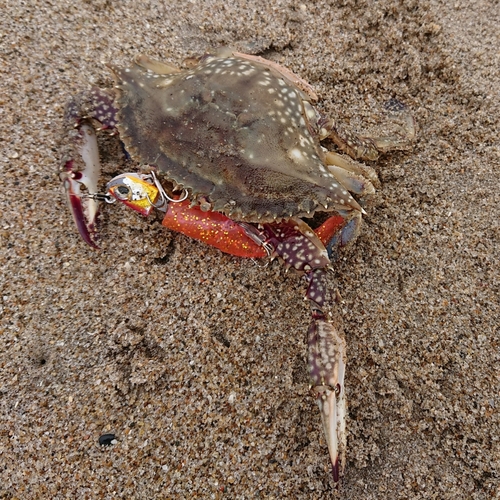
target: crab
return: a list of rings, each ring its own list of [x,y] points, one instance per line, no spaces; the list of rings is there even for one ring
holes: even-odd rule
[[[93,88],[74,97],[68,104],[65,116],[66,148],[60,174],[75,223],[84,241],[97,248],[96,222],[100,202],[118,200],[145,216],[153,210],[164,211],[163,225],[236,256],[251,258],[279,257],[287,268],[292,268],[305,276],[308,283],[306,298],[310,304],[312,317],[308,331],[308,360],[311,390],[319,406],[335,483],[342,476],[346,460],[346,402],[344,382],[346,359],[346,344],[338,328],[327,319],[327,271],[331,269],[341,249],[357,239],[364,210],[353,194],[360,198],[373,193],[378,181],[374,169],[356,160],[376,160],[382,152],[408,149],[415,135],[415,125],[407,107],[394,99],[386,106],[400,124],[396,133],[383,137],[361,137],[342,130],[331,117],[323,116],[313,105],[319,98],[310,84],[271,60],[223,48],[185,62],[184,69],[140,55],[126,68],[110,66],[116,83],[113,89]],[[108,182],[104,193],[97,192],[101,172],[96,134],[99,129],[119,135],[127,155],[146,168],[141,171],[121,174]],[[336,151],[329,151],[320,144],[328,138],[336,145]]]

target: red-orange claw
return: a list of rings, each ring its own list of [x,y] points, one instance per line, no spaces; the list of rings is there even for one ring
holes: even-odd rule
[[[240,257],[251,258],[262,258],[268,256],[264,248],[249,237],[243,227],[219,212],[204,212],[198,207],[190,207],[190,200],[184,202],[170,203],[162,223],[166,227],[172,230],[180,232],[187,236],[201,241],[217,248],[226,253]]]
[[[344,393],[344,378],[346,358],[346,349],[345,342],[333,325],[325,320],[322,312],[313,316],[313,321],[309,328],[308,336],[309,352],[308,357],[312,391],[316,398],[320,410],[331,461],[334,481],[338,482],[343,472],[345,464],[346,436],[346,399]]]

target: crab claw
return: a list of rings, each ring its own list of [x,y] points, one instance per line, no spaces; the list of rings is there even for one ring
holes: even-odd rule
[[[77,141],[77,147],[85,166],[83,170],[73,170],[74,164],[74,160],[67,160],[60,175],[64,186],[70,210],[81,237],[86,243],[95,248],[98,248],[95,242],[96,232],[96,222],[99,205],[97,200],[87,195],[97,192],[97,184],[101,170],[100,165],[98,148],[95,131],[90,125],[82,124],[78,131],[79,137]],[[81,192],[81,185],[85,187],[86,193]]]
[[[344,378],[346,355],[346,349],[345,342],[331,323],[324,320],[324,315],[318,312],[313,318],[308,334],[309,353],[308,358],[313,393],[315,394],[320,410],[331,461],[334,481],[338,482],[345,466],[346,432],[346,401],[344,393]]]

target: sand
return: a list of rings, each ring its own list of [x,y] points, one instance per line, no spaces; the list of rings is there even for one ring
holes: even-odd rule
[[[500,499],[500,318],[499,226],[500,8],[496,1],[282,1],[201,1],[3,1],[1,12],[0,155],[1,317],[0,350],[0,499],[181,499],[185,498],[270,499]],[[304,281],[275,262],[266,267],[227,255],[162,228],[159,217],[144,219],[117,206],[105,207],[101,219],[101,249],[95,252],[78,238],[64,200],[58,177],[62,115],[67,98],[93,84],[110,85],[110,75],[104,63],[126,64],[135,54],[144,53],[176,63],[220,44],[244,48],[283,64],[313,84],[321,97],[320,107],[353,130],[375,132],[383,121],[382,104],[393,96],[411,106],[420,129],[413,151],[388,154],[375,164],[382,187],[367,202],[363,234],[328,279],[343,300],[327,310],[343,327],[348,346],[348,461],[340,493],[334,490],[318,409],[308,389],[305,336],[309,320]],[[104,179],[131,167],[111,142],[103,141]],[[99,446],[100,435],[114,433],[113,445]]]

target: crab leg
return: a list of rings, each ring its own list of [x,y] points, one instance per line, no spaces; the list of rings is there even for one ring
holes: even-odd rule
[[[240,257],[249,258],[262,258],[267,256],[270,250],[265,250],[265,238],[259,230],[253,225],[234,221],[221,213],[211,211],[205,212],[198,206],[192,206],[189,200],[173,203],[164,203],[160,208],[156,203],[158,196],[158,189],[150,182],[143,179],[148,176],[131,173],[124,173],[114,178],[106,185],[106,192],[122,203],[145,216],[149,215],[153,206],[165,212],[162,224],[169,229],[173,230],[217,248],[226,253]],[[337,249],[345,246],[357,236],[361,219],[358,211],[351,219],[336,215],[332,216],[314,231],[315,234],[326,248],[330,259],[335,256]],[[309,232],[313,231],[308,227]]]
[[[334,481],[338,482],[343,471],[345,463],[346,433],[346,401],[344,391],[344,378],[346,358],[345,342],[335,327],[327,320],[323,309],[327,300],[326,270],[330,264],[327,250],[318,236],[306,223],[297,218],[278,224],[264,224],[262,234],[265,239],[265,243],[273,248],[273,254],[282,258],[288,267],[293,267],[298,271],[305,272],[309,282],[306,297],[311,302],[312,320],[308,333],[309,354],[308,359],[312,391],[317,400],[320,410],[331,461]]]
[[[158,188],[152,183],[144,179],[149,176],[132,173],[126,173],[113,178],[106,186],[107,194],[146,217],[154,206],[165,213],[162,223],[165,227],[215,247],[226,253],[244,258],[264,258],[267,254],[260,240],[254,240],[242,224],[233,221],[219,212],[204,212],[197,206],[191,206],[191,201],[187,199],[183,201],[179,200],[175,197],[169,198],[170,202],[164,199],[157,203],[160,196]]]
[[[162,224],[170,229],[180,232],[192,238],[197,239],[217,248],[226,253],[244,258],[262,258],[268,256],[262,245],[253,240],[241,224],[235,222],[219,212],[203,212],[198,206],[190,207],[190,200],[180,203],[170,203]]]
[[[322,268],[308,273],[308,277],[310,281],[306,296],[311,301],[312,315],[312,321],[308,331],[308,342],[309,350],[308,359],[311,381],[311,390],[316,398],[320,411],[330,456],[334,481],[338,482],[345,466],[346,434],[346,401],[344,387],[344,380],[346,357],[346,347],[344,339],[340,336],[338,331],[326,318],[322,308],[326,293],[325,272]]]
[[[345,218],[337,216],[329,218],[315,233],[302,219],[291,219],[285,222],[265,224],[258,227],[253,224],[235,222],[219,212],[204,212],[198,207],[191,207],[189,199],[182,202],[171,199],[170,203],[162,205],[165,215],[162,225],[216,247],[229,254],[245,257],[263,257],[267,254],[283,259],[286,265],[306,274],[309,284],[306,295],[310,302],[312,314],[312,321],[308,331],[309,365],[312,391],[318,402],[331,460],[334,481],[338,482],[345,464],[346,433],[346,402],[344,392],[344,380],[346,353],[345,343],[337,330],[326,318],[324,308],[327,298],[326,270],[330,265],[329,253],[323,242],[336,247],[345,246],[357,233],[358,224],[353,224],[360,219],[354,215],[346,222]],[[108,183],[107,190],[113,197],[146,216],[144,201],[154,204],[157,196],[154,187],[135,174],[126,173],[116,177]]]

